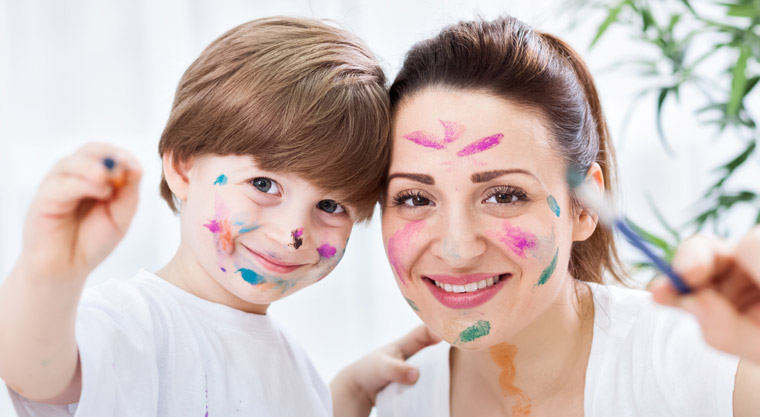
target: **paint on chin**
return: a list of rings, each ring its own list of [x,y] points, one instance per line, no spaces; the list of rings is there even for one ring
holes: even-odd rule
[[[532,233],[522,231],[519,227],[512,226],[510,222],[506,221],[503,224],[503,233],[499,235],[499,239],[510,249],[517,255],[524,259],[526,258],[526,251],[531,250],[536,248],[538,243],[538,238]]]
[[[328,260],[335,256],[337,252],[336,248],[332,246],[328,243],[326,243],[317,248],[319,255],[322,260]]]
[[[420,311],[416,304],[411,299],[404,297],[404,298],[409,305],[415,312],[419,312]]]
[[[457,152],[457,156],[462,157],[473,155],[487,150],[496,146],[500,144],[501,140],[504,136],[501,132],[496,134],[479,139]]]
[[[257,285],[266,282],[265,278],[254,271],[246,268],[240,268],[235,272],[241,274],[242,278],[247,282],[253,285]]]
[[[457,342],[465,343],[470,342],[484,336],[488,335],[490,332],[490,322],[483,320],[479,320],[474,324],[468,327],[463,331],[459,335]]]
[[[402,229],[398,231],[389,239],[387,248],[389,260],[399,280],[406,286],[406,278],[407,272],[402,263],[402,255],[411,248],[415,240],[425,225],[425,220],[417,220],[406,224]]]
[[[551,277],[555,269],[557,264],[558,254],[558,247],[555,252],[554,256],[549,266],[547,266],[541,274],[536,286],[540,286],[545,284]]]
[[[555,198],[551,195],[550,194],[547,198],[547,203],[552,211],[555,215],[557,217],[561,216],[560,215],[560,208]]]
[[[531,410],[531,403],[530,399],[526,393],[514,385],[514,381],[516,376],[516,371],[514,363],[514,359],[517,353],[517,348],[513,345],[505,343],[501,343],[490,348],[490,352],[492,360],[501,370],[499,378],[499,384],[505,397],[514,397],[515,403],[512,407],[512,417],[525,417],[530,416]]]

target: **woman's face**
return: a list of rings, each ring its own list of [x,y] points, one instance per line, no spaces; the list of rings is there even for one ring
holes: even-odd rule
[[[393,152],[383,214],[383,236],[386,250],[400,289],[410,305],[432,330],[451,344],[468,349],[478,349],[508,340],[518,335],[543,314],[550,315],[553,306],[566,301],[561,295],[573,283],[567,269],[572,241],[586,239],[595,226],[573,210],[566,180],[566,167],[550,139],[546,124],[539,114],[531,109],[487,94],[431,88],[418,92],[400,108],[394,125]]]

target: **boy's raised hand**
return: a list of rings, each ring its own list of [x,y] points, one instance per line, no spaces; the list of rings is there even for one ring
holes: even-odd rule
[[[28,279],[84,279],[115,248],[126,232],[135,213],[138,201],[138,187],[141,176],[141,169],[136,159],[126,151],[106,144],[90,143],[58,162],[43,180],[31,204],[25,225],[23,249],[19,262],[26,272]]]
[[[369,415],[378,393],[390,383],[399,383],[409,385],[415,384],[420,374],[417,369],[405,362],[409,357],[425,347],[439,343],[441,339],[434,335],[424,325],[420,325],[401,338],[365,356],[343,369],[331,382],[330,386],[332,393],[334,412],[334,417],[365,417]]]
[[[757,226],[735,245],[713,237],[697,236],[684,242],[677,252],[673,265],[674,269],[693,290],[692,294],[680,296],[669,282],[661,279],[651,287],[655,300],[661,303],[681,308],[695,315],[701,326],[706,342],[716,348],[754,362],[760,364],[760,226]]]

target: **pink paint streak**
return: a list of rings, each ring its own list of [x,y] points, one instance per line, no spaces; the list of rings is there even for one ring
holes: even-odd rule
[[[220,223],[215,220],[211,220],[209,224],[204,224],[203,226],[213,233],[218,233],[221,231],[221,227]]]
[[[404,138],[422,146],[435,149],[444,149],[446,145],[460,138],[464,130],[463,126],[455,122],[439,120],[444,129],[444,138],[439,140],[434,134],[423,131],[416,131],[403,135]]]
[[[298,238],[302,236],[303,234],[303,228],[299,228],[295,230],[292,235],[293,235],[294,238]]]
[[[523,258],[526,258],[525,251],[536,248],[538,240],[534,234],[528,232],[524,232],[518,227],[513,227],[509,222],[505,221],[503,225],[503,234],[499,236],[501,241],[511,249],[514,253]]]
[[[497,134],[482,138],[470,144],[458,152],[457,151],[457,156],[462,157],[471,155],[482,152],[491,148],[499,144],[504,135],[498,132]]]
[[[326,259],[330,259],[335,255],[337,251],[336,248],[327,243],[322,245],[317,249],[317,250],[321,258]]]
[[[399,280],[406,286],[406,282],[405,278],[408,273],[402,264],[401,258],[405,252],[409,250],[417,237],[426,224],[423,220],[419,220],[408,223],[399,231],[394,234],[389,240],[387,248],[389,260]]]

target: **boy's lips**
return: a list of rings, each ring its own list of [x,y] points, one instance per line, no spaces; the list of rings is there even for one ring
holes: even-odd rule
[[[477,307],[491,299],[497,292],[503,288],[506,282],[512,277],[512,273],[498,274],[486,273],[484,274],[474,274],[462,276],[436,275],[423,276],[423,281],[428,289],[438,301],[447,307],[455,309],[464,309]]]
[[[243,245],[253,256],[257,263],[269,271],[281,274],[286,274],[296,270],[305,264],[298,264],[288,263],[268,255],[257,252],[244,245]]]

